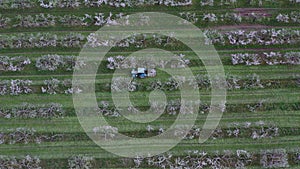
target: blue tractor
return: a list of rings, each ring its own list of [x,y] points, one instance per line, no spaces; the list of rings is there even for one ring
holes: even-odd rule
[[[156,73],[155,69],[150,69],[150,70],[149,72],[147,68],[138,68],[136,69],[132,69],[131,74],[133,78],[140,78],[153,77],[157,74]]]

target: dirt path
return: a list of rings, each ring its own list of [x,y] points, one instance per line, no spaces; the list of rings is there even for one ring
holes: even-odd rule
[[[224,31],[233,31],[239,29],[239,30],[242,29],[248,30],[263,29],[270,28],[273,26],[269,26],[257,24],[240,24],[236,25],[225,25],[213,27],[211,28],[216,29]]]
[[[233,11],[237,13],[243,17],[247,17],[254,18],[253,15],[254,15],[258,18],[266,17],[270,17],[273,15],[270,13],[270,9],[262,8],[237,8],[233,10]],[[264,25],[260,24],[239,24],[237,25],[228,25],[218,26],[214,28],[216,29],[223,30],[227,30],[244,29],[259,29],[270,28],[271,26]],[[254,19],[253,19],[254,21],[256,20]]]
[[[238,13],[242,16],[248,16],[254,13],[259,16],[264,17],[262,16],[269,17],[273,15],[270,13],[270,9],[264,8],[237,8],[233,10]]]

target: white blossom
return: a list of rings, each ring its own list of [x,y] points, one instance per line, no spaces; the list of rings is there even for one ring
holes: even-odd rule
[[[207,13],[209,14],[204,14],[203,18],[202,19],[203,21],[216,22],[218,21],[218,19],[216,15],[212,13]]]
[[[289,16],[286,14],[279,14],[276,18],[276,19],[278,22],[282,22],[289,23]]]
[[[93,157],[86,156],[82,155],[75,155],[77,156],[73,156],[68,159],[68,168],[71,169],[91,169],[93,167],[92,164],[93,159],[94,161]]]
[[[98,135],[104,138],[104,140],[106,140],[113,139],[116,135],[118,132],[118,128],[110,126],[100,126],[98,127],[94,127],[93,130],[94,134],[97,135]]]
[[[29,58],[21,56],[12,57],[4,56],[0,56],[0,70],[9,71],[19,71],[23,70],[25,66],[31,64],[31,60]]]

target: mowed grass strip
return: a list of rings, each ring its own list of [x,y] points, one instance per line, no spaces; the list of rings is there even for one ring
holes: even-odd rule
[[[205,151],[211,153],[217,151],[230,150],[235,151],[241,149],[246,149],[246,150],[254,153],[258,153],[262,150],[268,149],[272,149],[285,148],[287,152],[291,152],[298,147],[299,143],[299,136],[290,136],[286,137],[279,137],[270,139],[266,139],[256,140],[243,138],[235,139],[237,138],[223,139],[209,140],[204,144],[200,144],[195,140],[183,141],[177,146],[171,150],[171,153],[178,156],[183,155],[189,150],[196,150]],[[90,155],[96,158],[107,159],[113,158],[117,158],[117,156],[107,152],[99,147],[92,141],[75,141],[69,142],[58,142],[38,144],[16,145],[2,145],[0,149],[3,154],[6,155],[22,156],[22,154],[30,152],[31,155],[38,155],[41,159],[62,158],[66,158],[75,154],[85,154]],[[137,145],[139,144],[132,145],[124,144],[124,147],[111,147],[119,150],[120,151],[125,151],[129,149],[135,149],[141,146],[148,146],[146,145]],[[165,146],[162,140],[161,145],[152,145],[155,146]]]

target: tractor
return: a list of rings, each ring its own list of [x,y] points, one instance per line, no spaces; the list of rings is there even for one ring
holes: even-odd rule
[[[133,79],[134,78],[140,78],[142,79],[148,77],[155,77],[156,75],[156,70],[154,69],[149,69],[149,70],[146,68],[138,68],[136,69],[132,69],[131,74]]]

